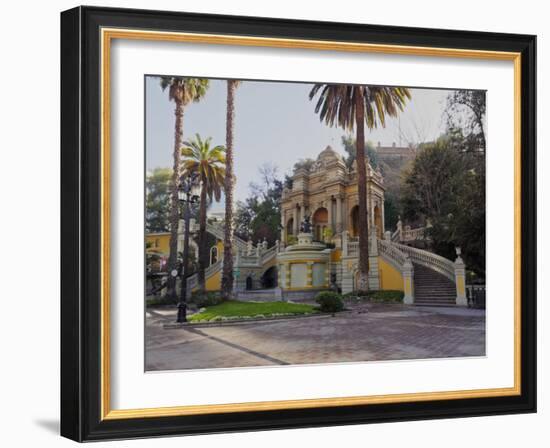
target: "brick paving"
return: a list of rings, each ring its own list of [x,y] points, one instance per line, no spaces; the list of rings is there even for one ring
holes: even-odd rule
[[[175,311],[163,309],[148,310],[146,317],[146,370],[159,370],[242,367],[276,365],[351,362],[479,356],[485,356],[485,312],[481,310],[373,304],[353,306],[351,311],[329,316],[202,327],[196,326],[173,329],[163,329],[163,324],[175,321]]]

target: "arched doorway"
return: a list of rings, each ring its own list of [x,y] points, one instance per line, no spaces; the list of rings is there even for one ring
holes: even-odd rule
[[[350,214],[350,222],[349,231],[351,236],[353,237],[357,237],[359,233],[359,209],[358,204],[351,209]]]
[[[277,268],[276,266],[272,266],[265,271],[261,278],[261,283],[263,288],[268,289],[274,288],[277,286],[278,280],[278,275]]]
[[[316,210],[312,218],[313,230],[315,240],[320,241],[324,240],[324,231],[328,225],[328,211],[325,207],[321,207]]]
[[[286,241],[288,244],[288,238],[293,235],[294,221],[294,220],[292,217],[288,219],[286,226],[286,235],[287,241]]]
[[[251,290],[253,286],[253,280],[251,276],[249,274],[246,279],[246,290]]]
[[[211,265],[215,264],[218,260],[218,250],[217,246],[213,246],[210,251],[210,265]]]

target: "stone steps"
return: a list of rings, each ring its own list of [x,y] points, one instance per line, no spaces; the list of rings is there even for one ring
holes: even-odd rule
[[[422,265],[414,264],[414,297],[415,295],[414,303],[418,306],[455,306],[456,302],[456,288],[454,283],[445,276]]]

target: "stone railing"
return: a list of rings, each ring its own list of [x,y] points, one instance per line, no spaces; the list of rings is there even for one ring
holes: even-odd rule
[[[401,233],[400,228],[398,228],[391,234],[391,238],[390,238],[392,242],[399,242],[401,237]]]
[[[209,279],[208,278],[221,270],[223,265],[222,260],[220,260],[205,269],[205,279]],[[198,286],[198,273],[196,273],[191,276],[187,278],[187,295],[190,296],[192,290]]]
[[[349,241],[347,245],[347,255],[351,257],[357,257],[359,254],[359,242],[357,241]]]
[[[342,249],[344,257],[358,257],[359,253],[359,241],[357,237],[350,237],[347,231],[342,231]]]
[[[412,262],[420,264],[444,275],[453,282],[455,282],[455,264],[454,262],[443,257],[428,251],[411,247],[401,244],[393,243],[398,249],[408,255]]]
[[[214,223],[207,223],[206,228],[207,232],[211,234],[220,240],[224,242],[224,226]],[[233,242],[239,250],[247,250],[247,242],[246,242],[235,235],[233,237]]]
[[[408,228],[403,229],[401,233],[402,235],[402,241],[406,241],[423,240],[425,239],[425,227],[418,227],[420,228],[410,229],[406,229]]]
[[[396,245],[384,240],[378,240],[378,250],[380,254],[398,269],[402,271],[403,267],[409,257],[396,246]]]
[[[261,263],[262,265],[269,261],[276,256],[279,251],[279,246],[278,241],[274,246],[269,249],[268,249],[261,254]]]

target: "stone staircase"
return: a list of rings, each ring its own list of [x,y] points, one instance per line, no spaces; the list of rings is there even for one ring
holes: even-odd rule
[[[420,264],[413,262],[414,270],[414,301],[415,305],[424,306],[455,306],[456,302],[456,285],[444,275]]]

